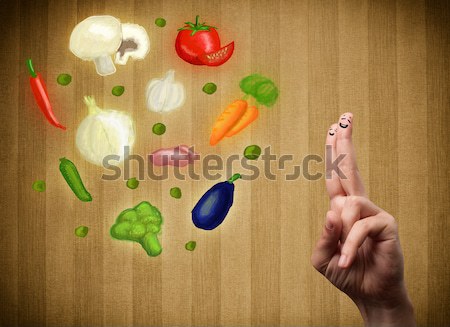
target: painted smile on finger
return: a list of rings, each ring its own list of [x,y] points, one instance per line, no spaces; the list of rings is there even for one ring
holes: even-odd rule
[[[344,115],[341,117],[341,121],[344,120],[344,122],[340,122],[339,125],[340,127],[345,129],[346,128],[350,125],[349,124],[351,124],[351,120]],[[348,123],[348,124],[345,124],[345,121],[349,122]]]
[[[330,136],[334,136],[336,133],[338,131],[332,128],[329,129],[329,134]]]

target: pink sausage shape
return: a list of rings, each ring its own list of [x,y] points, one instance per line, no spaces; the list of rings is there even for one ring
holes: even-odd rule
[[[150,159],[154,166],[165,166],[169,165],[172,166],[183,167],[194,162],[198,158],[198,154],[194,152],[186,145],[179,145],[179,146],[168,148],[162,148],[154,152],[150,155]]]

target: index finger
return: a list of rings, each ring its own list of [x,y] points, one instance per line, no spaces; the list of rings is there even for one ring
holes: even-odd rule
[[[339,119],[337,133],[336,148],[337,156],[343,155],[344,156],[339,166],[344,176],[340,178],[341,184],[347,195],[352,195],[365,196],[365,189],[357,166],[356,155],[352,139],[353,119],[353,114],[348,112],[342,115]]]

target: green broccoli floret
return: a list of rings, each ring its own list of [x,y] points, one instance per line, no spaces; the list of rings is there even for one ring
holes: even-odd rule
[[[162,252],[162,248],[156,235],[161,231],[161,225],[163,220],[160,211],[156,208],[146,201],[144,201],[133,208],[127,209],[121,212],[117,218],[115,223],[110,230],[110,235],[115,239],[132,241],[140,243],[149,256],[157,256]]]

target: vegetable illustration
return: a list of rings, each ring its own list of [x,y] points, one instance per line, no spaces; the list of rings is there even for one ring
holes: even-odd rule
[[[44,192],[46,189],[46,185],[45,181],[41,180],[36,180],[38,181],[33,182],[32,186],[33,190],[37,191],[38,192]]]
[[[58,75],[57,79],[57,83],[63,86],[66,86],[71,83],[72,79],[72,76],[69,74],[63,73],[59,75]]]
[[[206,94],[210,94],[210,95],[216,92],[217,88],[216,84],[209,82],[204,85],[202,89]]]
[[[234,41],[224,47],[221,47],[220,40],[216,27],[210,26],[203,23],[199,23],[199,17],[197,14],[195,24],[187,21],[184,27],[178,29],[179,32],[176,39],[175,46],[178,56],[185,61],[192,64],[197,65],[219,66],[229,60],[233,53],[234,49]]]
[[[163,27],[166,26],[166,20],[163,18],[157,18],[155,21],[155,25],[159,27]]]
[[[80,226],[76,228],[74,232],[77,237],[83,238],[87,236],[89,228],[86,226]]]
[[[215,145],[225,137],[230,137],[235,135],[241,131],[257,119],[259,115],[259,111],[257,107],[253,105],[248,105],[251,99],[247,100],[237,100],[227,107],[215,122],[210,139],[210,144]],[[274,105],[278,97],[279,92],[278,89],[273,82],[268,78],[258,74],[254,74],[248,76],[241,80],[240,85],[241,90],[246,94],[245,99],[247,99],[251,96],[260,104],[269,107]]]
[[[241,90],[245,93],[254,97],[258,103],[263,105],[267,107],[270,107],[274,105],[278,97],[279,93],[278,89],[272,80],[268,78],[258,74],[253,74],[248,76],[241,80],[240,85]]]
[[[115,64],[125,65],[130,57],[134,59],[144,59],[148,53],[150,49],[150,41],[147,33],[145,29],[141,26],[137,24],[127,24],[121,24],[122,32],[122,41],[117,51],[115,58]]]
[[[35,100],[41,111],[45,116],[49,123],[56,127],[66,130],[66,127],[60,124],[53,112],[51,104],[48,95],[46,86],[44,81],[40,73],[36,73],[33,66],[31,58],[27,60],[27,65],[30,75],[31,75],[29,79],[31,88],[34,95]]]
[[[234,191],[234,181],[242,177],[240,174],[234,174],[228,181],[222,182],[215,185],[206,192],[197,203],[192,211],[192,219],[195,226],[201,229],[208,230],[214,229],[222,223],[229,211],[233,203]]]
[[[163,135],[166,131],[166,126],[162,123],[155,123],[152,128],[152,132],[156,135]]]
[[[174,81],[175,71],[170,69],[166,74],[164,78],[160,78],[152,79],[148,84],[146,88],[146,94],[147,108],[152,111],[156,112],[165,113],[172,111],[182,106],[185,100],[185,90],[182,84]]]
[[[182,193],[180,188],[178,187],[174,187],[170,189],[170,193],[171,197],[178,199],[180,199],[182,197]]]
[[[106,156],[116,155],[118,162],[122,162],[128,152],[124,152],[127,146],[130,152],[135,140],[135,133],[134,124],[130,116],[126,113],[114,110],[102,110],[96,104],[94,98],[85,95],[84,100],[89,112],[88,116],[83,120],[78,128],[76,138],[76,144],[82,156],[89,162],[99,166],[103,166],[103,161]]]
[[[138,188],[139,184],[139,180],[138,180],[134,177],[132,178],[128,180],[127,179],[126,186],[131,189],[135,189]]]
[[[120,96],[124,93],[125,89],[124,86],[118,85],[113,87],[111,93],[115,96]]]
[[[92,197],[86,189],[84,185],[77,169],[73,162],[65,158],[61,158],[59,168],[62,175],[67,183],[74,193],[80,200],[84,202],[88,202],[92,201]]]
[[[163,221],[160,211],[145,200],[133,208],[127,209],[120,213],[110,230],[110,235],[115,239],[133,241],[141,244],[149,256],[157,256],[162,252],[162,248],[157,237],[161,230],[161,225]]]
[[[71,52],[80,59],[88,61],[94,61],[97,73],[102,76],[109,75],[115,73],[116,69],[110,56],[115,54],[119,48],[122,42],[122,29],[120,21],[116,17],[104,15],[105,16],[90,16],[75,26],[71,34],[69,46]]]
[[[183,167],[194,162],[199,156],[194,152],[186,145],[180,145],[175,147],[169,148],[163,148],[158,150],[154,152],[150,155],[150,160],[154,166],[172,166]]]
[[[210,144],[215,145],[226,136],[244,115],[247,109],[248,105],[246,101],[242,100],[236,100],[230,105],[225,109],[216,121],[213,127],[212,132],[210,139]]]
[[[194,251],[196,247],[196,242],[194,241],[190,241],[185,244],[185,249],[189,251]]]
[[[249,145],[251,146],[247,146],[244,151],[244,157],[250,160],[254,160],[258,159],[261,153],[261,148],[257,145]]]

